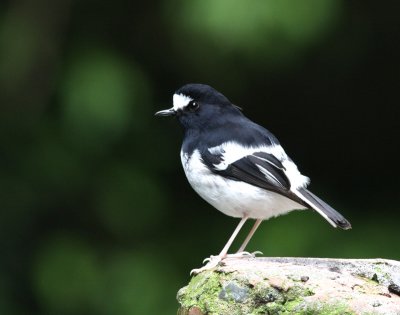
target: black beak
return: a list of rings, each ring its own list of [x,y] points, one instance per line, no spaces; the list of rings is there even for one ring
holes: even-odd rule
[[[163,110],[159,111],[155,113],[155,116],[174,116],[176,113],[174,109],[173,108],[169,108],[171,109]]]

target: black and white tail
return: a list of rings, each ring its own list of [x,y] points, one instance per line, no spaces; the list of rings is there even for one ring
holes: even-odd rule
[[[345,230],[351,229],[351,225],[349,221],[348,221],[338,212],[318,197],[308,190],[304,188],[300,188],[293,192],[311,208],[318,212],[321,216],[325,218],[332,226],[341,228]]]

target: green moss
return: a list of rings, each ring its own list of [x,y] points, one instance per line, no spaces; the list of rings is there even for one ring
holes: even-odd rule
[[[303,300],[304,299],[301,298],[288,302],[283,305],[275,302],[268,304],[268,306],[260,312],[251,314],[278,314],[287,315],[291,314],[304,315],[354,315],[355,313],[348,309],[346,305],[341,303],[337,304],[331,304],[329,305],[323,304],[306,305]]]
[[[274,288],[269,287],[264,289],[264,293],[260,296],[259,291],[254,297],[254,302],[260,301],[260,297],[264,295],[264,305],[259,303],[256,309],[254,314],[293,314],[293,311],[298,310],[299,312],[302,308],[302,305],[304,305],[304,299],[306,296],[310,296],[314,294],[310,289],[304,287],[299,285],[300,286],[294,286],[288,289],[288,291],[280,291]],[[265,298],[267,296],[269,300]]]
[[[237,315],[242,314],[242,306],[243,306],[231,299],[227,299],[225,300],[220,298],[220,294],[223,288],[222,283],[231,281],[233,277],[229,274],[219,274],[209,271],[211,272],[204,272],[192,278],[188,286],[179,291],[177,298],[182,308],[189,309],[194,306],[198,307],[203,313],[212,315],[213,314],[228,314]],[[238,282],[237,286],[241,286]]]
[[[218,275],[212,272],[204,272],[200,274],[192,278],[192,279],[187,287],[181,289],[178,293],[177,298],[183,308],[189,309],[193,306],[197,306],[199,308],[204,312],[208,311],[209,303],[217,299],[221,288],[221,286]]]
[[[291,287],[286,291],[271,287],[267,281],[261,282],[255,285],[251,285],[245,280],[238,279],[235,274],[220,274],[213,272],[203,272],[192,279],[187,287],[180,290],[177,297],[180,304],[183,310],[188,310],[193,307],[197,307],[205,314],[282,314],[288,314],[297,308],[301,310],[301,305],[305,303],[303,298],[314,294],[311,290],[303,285],[295,285]],[[232,287],[237,291],[232,293]],[[243,295],[235,296],[237,292]],[[184,311],[180,311],[184,314]]]
[[[287,301],[293,301],[299,299],[299,297],[301,298],[314,295],[314,292],[309,288],[307,288],[303,286],[293,286],[286,292],[285,296]]]
[[[227,314],[232,315],[247,314],[251,315],[266,314],[288,314],[311,315],[315,314],[346,315],[354,314],[343,303],[327,305],[317,303],[310,305],[305,302],[306,297],[314,295],[313,291],[303,284],[297,284],[292,286],[286,291],[271,287],[267,281],[263,281],[255,285],[251,285],[245,280],[238,279],[235,273],[225,274],[219,274],[211,271],[201,273],[193,278],[187,287],[180,290],[177,297],[181,307],[181,314],[186,314],[185,310],[196,307],[204,314],[211,315],[222,315]],[[244,294],[238,298],[234,296],[230,296],[230,288],[236,288]]]
[[[382,266],[381,268],[382,263],[375,263],[373,267],[374,271],[375,271],[377,276],[376,278],[377,282],[381,282],[378,280],[383,279],[384,279],[390,282],[391,278],[390,274],[384,271],[383,272]]]

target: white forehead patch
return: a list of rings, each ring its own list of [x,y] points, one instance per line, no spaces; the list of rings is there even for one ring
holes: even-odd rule
[[[186,106],[187,106],[190,101],[193,101],[193,99],[185,95],[181,94],[174,94],[173,97],[173,107],[175,111],[182,109]]]

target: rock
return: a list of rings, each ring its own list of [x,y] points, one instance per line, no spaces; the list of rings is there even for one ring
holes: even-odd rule
[[[244,302],[248,297],[248,293],[249,289],[246,287],[239,287],[236,283],[232,282],[229,282],[228,284],[223,287],[219,294],[219,298],[226,301],[230,301],[231,300],[240,303]]]
[[[331,259],[309,258],[259,258],[229,258],[224,260],[224,264],[211,271],[205,271],[193,277],[188,285],[179,291],[177,297],[181,307],[178,314],[199,315],[206,314],[210,315],[263,314],[400,314],[400,298],[399,294],[400,272],[400,262],[381,259]]]
[[[303,282],[307,282],[309,279],[309,277],[307,276],[303,276],[299,279]]]
[[[396,284],[393,283],[389,285],[388,288],[389,292],[393,293],[399,296],[400,296],[400,286]]]

